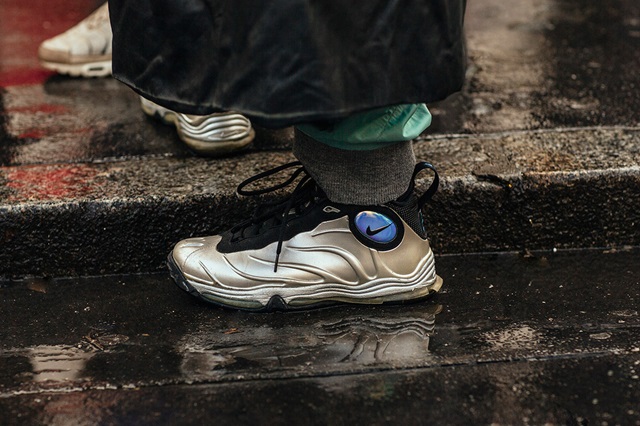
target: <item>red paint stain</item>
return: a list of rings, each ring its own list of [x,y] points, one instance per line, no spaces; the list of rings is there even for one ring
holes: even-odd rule
[[[5,87],[27,85],[43,84],[50,77],[55,74],[54,72],[42,69],[15,69],[11,70],[0,72],[0,87]]]
[[[32,128],[25,131],[21,133],[17,136],[17,139],[24,140],[39,140],[60,132],[58,129],[45,128],[45,129]],[[80,128],[66,128],[64,133],[70,134],[83,135],[92,134],[95,130],[94,128],[86,127],[82,127]]]
[[[44,167],[40,166],[24,167],[13,169],[6,169],[7,187],[16,192],[9,198],[13,201],[49,201],[74,198],[88,194],[92,191],[93,181],[98,171],[88,165],[64,165]]]
[[[48,132],[46,130],[40,129],[32,129],[22,133],[17,137],[20,139],[40,139],[46,136],[47,136]]]
[[[20,107],[7,108],[6,113],[20,113],[33,114],[37,113],[54,114],[63,114],[68,112],[70,109],[62,105],[44,104],[38,105],[32,105],[28,106]]]

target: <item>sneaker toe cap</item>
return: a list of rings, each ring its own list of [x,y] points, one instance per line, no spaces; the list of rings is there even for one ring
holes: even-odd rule
[[[173,249],[173,259],[180,270],[185,274],[199,276],[204,273],[201,266],[202,260],[207,258],[216,253],[215,248],[222,237],[213,235],[212,237],[204,237],[190,238],[179,242]]]
[[[70,51],[68,47],[56,42],[56,39],[50,39],[43,42],[39,47],[38,52],[38,56],[40,60],[52,62],[57,62],[64,63],[69,62],[70,58]]]

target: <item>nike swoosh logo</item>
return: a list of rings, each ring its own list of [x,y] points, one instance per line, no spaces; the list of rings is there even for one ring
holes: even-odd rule
[[[369,236],[373,236],[381,232],[390,227],[393,223],[390,223],[385,226],[373,230],[368,226],[366,230],[366,234]]]

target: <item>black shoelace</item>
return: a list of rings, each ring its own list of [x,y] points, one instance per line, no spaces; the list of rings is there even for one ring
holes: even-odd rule
[[[260,205],[251,219],[236,226],[231,229],[232,239],[258,234],[266,224],[279,225],[279,235],[274,268],[274,272],[277,272],[278,265],[288,221],[311,205],[316,197],[321,196],[322,192],[305,170],[300,162],[296,161],[282,165],[249,178],[238,185],[237,194],[244,196],[258,196],[273,192],[291,185],[300,177],[298,182],[293,191],[286,201]],[[247,191],[246,187],[256,182],[294,167],[296,168],[285,181],[265,188]]]
[[[232,240],[258,235],[264,226],[271,225],[280,227],[274,267],[274,272],[277,272],[278,265],[288,221],[315,203],[316,199],[326,196],[322,190],[318,187],[299,161],[295,161],[274,168],[251,177],[240,183],[237,189],[238,194],[244,196],[260,196],[287,187],[300,178],[292,193],[286,201],[267,204],[258,207],[251,219],[235,226],[231,230]],[[418,198],[418,208],[421,210],[437,191],[439,184],[439,176],[434,166],[424,161],[416,164],[409,188],[402,198],[413,193],[416,176],[425,169],[430,169],[434,174],[434,179],[430,186],[424,194]],[[291,168],[296,168],[285,181],[265,188],[253,190],[246,190],[247,186]]]

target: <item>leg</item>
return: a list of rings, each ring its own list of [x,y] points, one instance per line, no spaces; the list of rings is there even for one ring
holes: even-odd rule
[[[431,116],[425,104],[410,104],[381,108],[358,114],[336,123],[316,124],[298,126],[294,148],[294,153],[331,200],[351,204],[381,204],[395,199],[406,191],[414,171],[415,161],[411,140],[419,136],[431,123]],[[347,177],[352,182],[344,182]],[[350,184],[357,181],[361,184]]]

